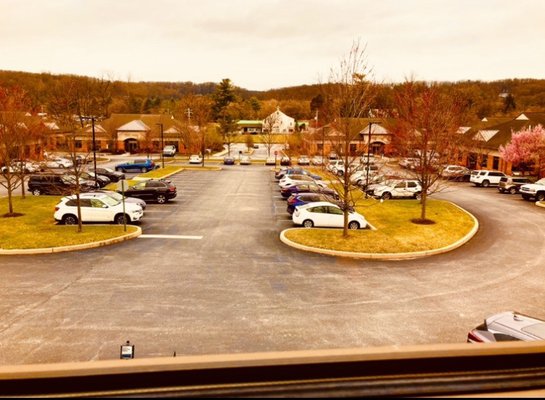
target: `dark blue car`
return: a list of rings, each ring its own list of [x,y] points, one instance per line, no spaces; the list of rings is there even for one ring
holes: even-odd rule
[[[314,183],[305,183],[303,184],[299,184],[295,185],[285,188],[281,189],[281,194],[285,199],[289,198],[292,194],[303,193],[316,193],[327,194],[331,196],[336,196],[336,192],[332,189],[328,188],[325,188]]]
[[[320,180],[323,178],[320,176],[312,173],[302,168],[298,167],[289,167],[291,168],[282,169],[275,174],[275,178],[279,180],[283,178],[284,176],[294,174],[299,174],[306,175],[314,179],[315,180]]]

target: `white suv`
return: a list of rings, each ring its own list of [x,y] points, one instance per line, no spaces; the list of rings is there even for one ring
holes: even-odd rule
[[[475,184],[477,186],[488,187],[492,185],[498,186],[501,178],[507,176],[503,172],[491,170],[475,170],[471,172],[470,182]]]
[[[174,156],[176,153],[176,147],[173,145],[166,145],[163,149],[163,155],[166,156]]]
[[[125,209],[124,211],[122,202],[113,198],[106,194],[94,197],[88,196],[81,196],[80,200],[81,216],[82,222],[113,222],[119,224],[123,224],[125,220],[127,223],[139,221],[142,217],[144,213],[140,205],[133,203],[125,202]],[[75,195],[63,197],[55,207],[54,218],[56,221],[67,225],[72,225],[77,224],[78,220],[77,215],[77,200]]]
[[[414,198],[419,199],[421,195],[422,189],[420,183],[416,180],[390,180],[375,188],[373,192],[373,197],[387,200],[393,198]]]

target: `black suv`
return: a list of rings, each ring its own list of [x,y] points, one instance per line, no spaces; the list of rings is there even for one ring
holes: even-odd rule
[[[501,193],[506,193],[515,194],[519,193],[520,187],[525,184],[532,183],[532,180],[526,177],[513,177],[510,176],[506,177],[502,177],[499,182],[498,191]]]
[[[52,195],[63,195],[72,194],[76,187],[75,178],[70,175],[48,174],[42,174],[38,175],[30,175],[28,182],[28,190],[34,195],[39,195],[43,194]],[[80,179],[80,191],[83,192],[95,189],[94,182],[87,181]]]
[[[139,198],[145,201],[154,201],[160,204],[166,203],[167,201],[176,197],[177,195],[177,188],[170,180],[160,179],[151,179],[149,180],[140,182],[128,188],[123,194],[128,197],[134,197]],[[116,190],[120,193],[123,193],[119,190]]]

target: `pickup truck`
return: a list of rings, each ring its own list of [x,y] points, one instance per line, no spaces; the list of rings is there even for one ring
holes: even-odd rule
[[[136,159],[129,162],[118,164],[114,167],[116,171],[125,172],[142,172],[144,173],[153,170],[157,167],[153,160],[149,159]]]
[[[520,187],[519,190],[524,200],[529,200],[533,198],[537,201],[545,201],[545,177],[532,184],[525,184]]]

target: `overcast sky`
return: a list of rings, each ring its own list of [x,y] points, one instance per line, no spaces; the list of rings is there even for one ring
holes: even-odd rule
[[[357,40],[366,46],[366,56],[378,82],[399,82],[410,76],[420,80],[495,80],[507,78],[545,78],[545,0],[217,0],[0,0],[0,69],[33,72],[67,73],[134,81],[167,81],[218,82],[228,77],[233,84],[247,89],[258,90],[324,82]]]

